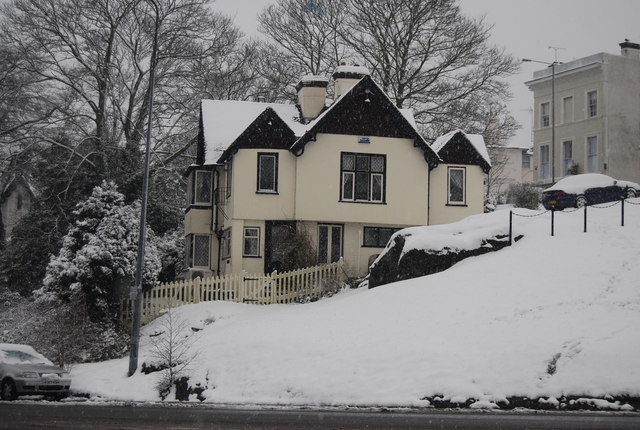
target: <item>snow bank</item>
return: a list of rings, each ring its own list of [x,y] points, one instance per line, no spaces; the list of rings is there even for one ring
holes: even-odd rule
[[[430,406],[429,398],[437,397],[465,401],[475,398],[475,407],[490,408],[512,395],[555,400],[569,395],[592,399],[623,395],[640,396],[640,289],[637,284],[640,277],[640,205],[625,205],[625,227],[620,227],[620,208],[590,209],[588,233],[582,233],[582,212],[556,212],[555,237],[549,235],[550,214],[529,218],[514,217],[514,232],[525,236],[511,247],[460,262],[447,271],[370,290],[352,290],[312,304],[260,306],[215,302],[177,308],[175,315],[197,327],[196,357],[188,371],[192,384],[200,383],[207,402],[252,404]],[[137,400],[157,400],[153,386],[159,374],[126,376],[127,358],[114,361],[75,366],[72,389],[105,398]],[[463,225],[465,231],[492,229],[500,218],[507,224],[508,211],[470,218],[462,223],[424,231],[445,246],[452,245],[446,238]],[[142,329],[141,362],[148,356],[150,336],[161,322],[157,320]],[[533,215],[528,211],[517,209],[518,213]]]

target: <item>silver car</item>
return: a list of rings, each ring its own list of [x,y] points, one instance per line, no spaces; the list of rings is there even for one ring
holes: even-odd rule
[[[30,346],[18,344],[8,344],[0,343],[0,397],[4,400],[14,400],[21,395],[43,395],[59,399],[68,396],[71,383],[68,373],[60,367],[56,366],[45,357]]]

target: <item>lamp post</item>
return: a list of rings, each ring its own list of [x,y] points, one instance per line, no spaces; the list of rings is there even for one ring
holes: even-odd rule
[[[157,46],[159,19],[159,7],[154,0],[149,0],[155,10],[155,26],[153,43],[150,62],[148,102],[148,111],[143,183],[138,243],[137,262],[134,283],[130,290],[130,294],[134,301],[134,308],[133,313],[128,376],[132,376],[137,371],[138,361],[139,343],[141,319],[142,295],[142,282],[144,266],[145,247],[146,237],[146,221],[148,197],[150,153],[151,141],[151,129],[153,109],[153,103],[155,79],[155,71],[157,60]]]
[[[533,62],[537,63],[544,64],[551,68],[552,73],[551,84],[551,110],[550,114],[551,118],[551,154],[550,158],[551,166],[552,183],[555,183],[555,69],[556,65],[561,64],[560,62],[554,61],[550,63],[532,59],[524,58],[520,61],[525,62]]]

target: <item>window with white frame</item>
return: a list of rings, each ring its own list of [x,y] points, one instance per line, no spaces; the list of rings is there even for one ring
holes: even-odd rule
[[[192,234],[187,235],[185,240],[186,262],[186,267],[210,267],[210,235]]]
[[[598,143],[597,136],[589,136],[586,141],[587,167],[588,172],[598,172]]]
[[[548,127],[550,124],[550,104],[549,102],[545,102],[540,105],[540,126],[543,127]]]
[[[526,151],[522,151],[522,160],[521,167],[524,169],[530,169],[531,167],[531,155]]]
[[[258,169],[257,192],[260,193],[277,193],[278,160],[278,153],[258,153]]]
[[[540,145],[540,179],[548,179],[551,177],[550,166],[550,158],[549,145]]]
[[[590,119],[590,117],[594,117],[598,115],[598,101],[597,90],[593,90],[588,92],[587,93],[587,115]]]
[[[243,252],[243,257],[258,257],[260,253],[260,227],[244,227]]]
[[[570,171],[574,166],[573,153],[573,144],[572,140],[566,140],[562,142],[563,148],[563,175],[569,175]]]
[[[462,205],[466,204],[466,189],[465,185],[466,179],[466,168],[462,167],[448,167],[448,193],[447,204],[452,205]]]
[[[221,237],[221,248],[220,250],[221,254],[221,258],[226,259],[230,258],[231,256],[231,228],[224,230]]]
[[[385,201],[386,163],[386,156],[377,154],[345,153],[341,153],[341,193],[340,200],[345,201],[364,202],[381,203]]]

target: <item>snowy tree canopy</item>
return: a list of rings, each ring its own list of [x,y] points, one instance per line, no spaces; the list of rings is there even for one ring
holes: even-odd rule
[[[123,294],[133,281],[136,268],[140,205],[137,201],[130,205],[125,204],[124,197],[117,189],[113,182],[105,182],[96,187],[89,199],[79,204],[74,212],[76,220],[73,226],[63,240],[63,245],[58,255],[51,258],[48,265],[42,288],[35,293],[38,298],[45,301],[74,301],[79,300],[85,302],[94,321],[114,319]],[[143,285],[149,286],[155,283],[161,268],[161,261],[153,232],[148,230],[143,278]]]

